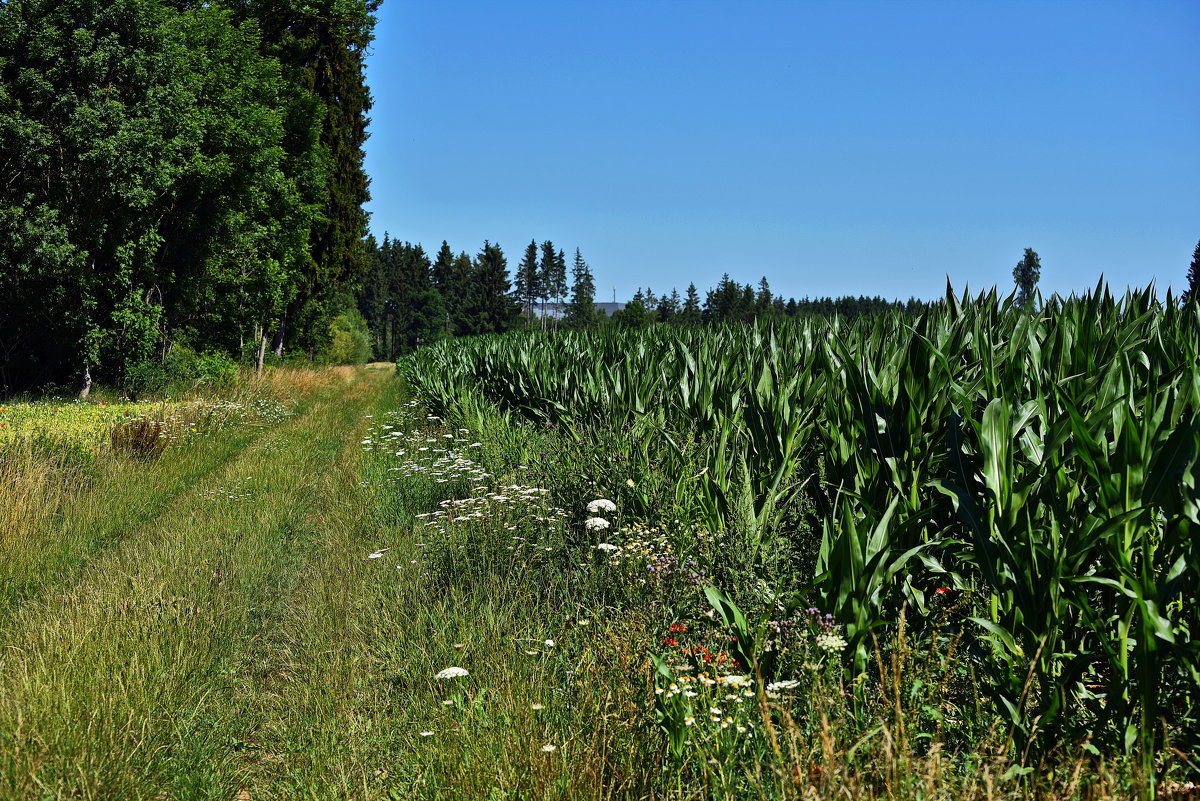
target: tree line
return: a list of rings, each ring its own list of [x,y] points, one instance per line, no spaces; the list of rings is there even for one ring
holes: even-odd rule
[[[531,240],[511,275],[501,246],[487,240],[478,254],[454,253],[445,240],[432,260],[420,244],[393,241],[386,233],[382,245],[369,240],[369,270],[355,297],[359,314],[354,321],[341,323],[347,331],[362,329],[362,350],[389,361],[439,339],[528,328],[586,328],[604,325],[639,327],[655,324],[702,326],[810,316],[837,316],[846,320],[893,311],[914,315],[927,311],[933,302],[910,297],[907,301],[888,300],[879,296],[788,298],[773,293],[765,275],[756,285],[739,283],[726,274],[702,296],[694,282],[682,294],[675,288],[661,295],[640,286],[624,307],[609,315],[597,308],[595,275],[577,247],[574,251],[568,282],[566,253],[551,241]],[[1012,270],[1016,305],[1025,306],[1032,302],[1041,273],[1040,256],[1030,247]],[[1200,278],[1200,247],[1198,243],[1189,271],[1184,299],[1197,296],[1197,282]]]
[[[639,288],[630,300],[610,316],[596,306],[596,277],[577,247],[568,267],[566,252],[551,241],[531,241],[512,272],[499,244],[487,241],[474,257],[465,252],[454,253],[445,240],[432,259],[420,244],[393,241],[386,233],[382,245],[369,240],[369,268],[355,297],[362,324],[339,318],[347,336],[360,328],[368,333],[363,342],[377,359],[392,360],[438,339],[532,328],[588,328],[605,325],[639,327],[654,324],[685,325],[713,325],[809,315],[834,315],[850,318],[900,309],[914,314],[929,307],[925,300],[889,301],[880,297],[786,298],[773,294],[765,276],[754,286],[734,282],[727,273],[701,300],[700,290],[691,282],[682,297],[676,288],[659,296],[651,288]]]
[[[370,355],[389,360],[436,339],[529,328],[715,324],[812,314],[853,317],[899,307],[920,312],[924,301],[900,303],[876,297],[782,299],[763,278],[755,287],[726,277],[702,295],[695,285],[658,294],[646,287],[611,317],[597,311],[595,276],[578,248],[571,256],[551,241],[531,240],[512,271],[499,244],[487,241],[477,254],[455,253],[445,242],[432,257],[418,245],[370,238],[363,206],[370,196],[362,157],[371,98],[364,76],[364,54],[372,39],[379,0],[0,0],[0,394],[51,386],[77,386],[85,396],[94,378],[118,385],[179,353],[222,356],[261,367],[268,354],[355,361]],[[1013,274],[1023,304],[1033,297],[1041,266],[1029,248]],[[1188,275],[1188,297],[1197,298],[1200,244]]]
[[[365,201],[370,197],[362,156],[371,99],[362,70],[378,0],[6,0],[0,3],[0,392],[77,382],[85,396],[93,376],[116,384],[145,362],[162,361],[176,347],[234,354],[261,364],[267,350],[313,351],[329,339],[329,320],[337,295],[367,268]]]

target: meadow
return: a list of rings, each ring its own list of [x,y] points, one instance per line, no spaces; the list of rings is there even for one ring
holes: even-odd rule
[[[1197,620],[1200,421],[1200,311],[1161,305],[1147,292],[1114,299],[1100,288],[1086,297],[1022,311],[993,296],[947,300],[922,316],[884,315],[847,324],[818,319],[777,327],[534,333],[441,342],[388,369],[274,370],[205,398],[112,412],[73,405],[73,436],[50,406],[6,408],[23,432],[0,442],[0,503],[25,510],[0,535],[0,798],[290,799],[294,798],[1027,799],[1194,797],[1200,656],[1190,634]]]

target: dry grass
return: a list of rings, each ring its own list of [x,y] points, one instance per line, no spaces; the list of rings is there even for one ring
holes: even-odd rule
[[[0,541],[20,538],[40,528],[57,514],[63,501],[86,482],[87,474],[80,460],[63,451],[44,447],[35,438],[23,437],[0,443]]]

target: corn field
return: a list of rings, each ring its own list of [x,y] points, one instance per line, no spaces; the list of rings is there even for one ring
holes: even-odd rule
[[[583,442],[597,427],[623,427],[637,441],[656,445],[628,457],[673,485],[675,509],[716,530],[736,528],[752,562],[806,527],[818,543],[811,574],[792,577],[809,602],[834,615],[847,633],[846,669],[853,675],[872,669],[876,634],[928,608],[935,589],[963,594],[963,655],[994,705],[988,713],[1009,729],[1012,751],[1022,757],[1071,741],[1135,759],[1149,777],[1165,747],[1191,748],[1199,725],[1200,651],[1192,634],[1200,625],[1200,306],[1158,301],[1150,289],[1115,298],[1100,285],[1082,298],[1052,299],[1040,309],[1022,309],[992,293],[959,300],[949,289],[945,301],[923,316],[886,315],[845,323],[817,318],[770,327],[543,333],[448,342],[419,351],[400,366],[411,386],[439,413],[463,416],[489,404]]]

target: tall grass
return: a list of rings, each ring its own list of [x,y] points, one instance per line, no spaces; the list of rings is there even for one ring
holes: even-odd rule
[[[1044,764],[1068,744],[1135,759],[1152,793],[1161,754],[1191,752],[1199,725],[1200,651],[1190,634],[1200,625],[1197,464],[1200,447],[1200,307],[1160,304],[1148,290],[1117,299],[1099,287],[1082,299],[1053,299],[1040,310],[1018,310],[993,294],[965,300],[953,296],[921,318],[886,315],[851,325],[815,320],[785,327],[489,338],[428,348],[400,366],[407,379],[439,412],[470,421],[489,403],[601,456],[592,477],[634,514],[653,521],[682,516],[733,536],[729,550],[752,568],[728,589],[765,619],[809,602],[834,615],[848,639],[847,679],[872,675],[875,638],[895,628],[901,607],[911,610],[917,634],[930,637],[933,591],[962,593],[961,656],[985,691],[976,725],[999,722],[1005,754],[1021,765]],[[811,575],[770,574],[769,563],[810,543],[807,531],[820,536]],[[605,453],[591,431],[624,429],[627,447]],[[671,476],[670,496],[646,494],[655,474]]]

